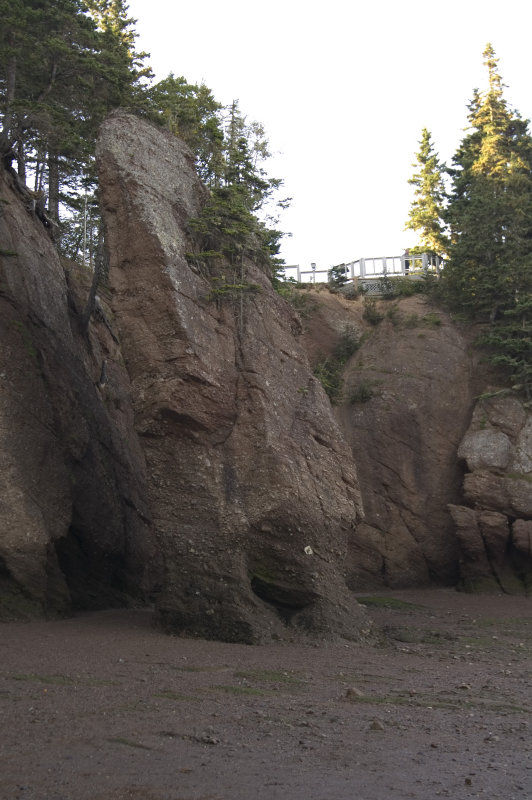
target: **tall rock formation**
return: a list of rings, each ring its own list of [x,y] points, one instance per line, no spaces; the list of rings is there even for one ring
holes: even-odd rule
[[[374,323],[368,322],[363,299],[349,300],[327,293],[312,293],[305,337],[309,352],[316,363],[332,353],[346,327],[358,333],[362,344],[343,369],[343,396],[336,408],[336,415],[356,460],[365,516],[350,539],[348,562],[348,583],[353,589],[426,585],[432,582],[451,585],[458,579],[459,549],[453,522],[447,506],[460,501],[463,472],[457,458],[457,449],[469,423],[474,402],[474,363],[468,352],[468,342],[444,312],[435,308],[421,295],[395,300],[379,300]]]
[[[253,263],[244,263],[246,283],[255,287],[235,304],[213,301],[214,282],[187,263],[187,220],[199,214],[207,192],[199,182],[188,147],[169,134],[120,111],[103,123],[98,148],[98,161],[115,315],[134,401],[135,425],[145,454],[150,501],[157,541],[165,563],[164,587],[157,602],[161,624],[174,631],[249,643],[286,634],[286,629],[310,631],[319,636],[357,636],[364,614],[353,600],[345,584],[344,569],[348,540],[360,516],[360,498],[353,459],[333,418],[328,400],[310,370],[306,356],[297,339],[299,320],[272,288],[270,279]]]
[[[457,448],[469,421],[473,402],[472,363],[467,351],[468,345],[446,314],[430,306],[425,299],[414,297],[398,305],[396,313],[386,317],[362,346],[345,377],[353,397],[361,382],[366,382],[373,395],[369,402],[344,405],[342,413],[357,460],[366,517],[364,534],[380,549],[383,575],[388,586],[403,586],[429,583],[452,584],[457,580],[458,549],[454,529],[447,505],[459,496],[462,473],[456,457]],[[353,580],[357,575],[356,548],[353,553]]]
[[[0,619],[43,613],[66,613],[75,608],[94,608],[145,599],[152,579],[146,576],[146,563],[154,563],[143,480],[144,459],[132,433],[126,376],[118,358],[109,373],[109,383],[103,392],[98,386],[102,360],[117,353],[116,344],[103,325],[92,322],[88,334],[80,329],[75,293],[70,291],[56,250],[42,224],[25,205],[13,173],[0,170]]]

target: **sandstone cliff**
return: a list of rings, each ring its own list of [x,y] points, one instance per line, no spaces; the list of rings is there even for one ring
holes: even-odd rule
[[[353,589],[426,585],[432,582],[451,585],[457,581],[459,551],[453,522],[447,506],[461,498],[462,471],[457,458],[457,448],[468,426],[474,401],[474,364],[468,352],[468,343],[443,311],[435,309],[423,296],[379,301],[376,311],[383,317],[379,324],[372,324],[365,319],[363,298],[348,301],[339,294],[332,295],[325,291],[311,294],[312,309],[306,321],[305,341],[313,362],[318,362],[332,352],[346,326],[354,328],[362,343],[343,370],[343,395],[336,409],[336,415],[355,458],[362,495],[365,518],[351,537],[348,558],[348,583]]]
[[[41,223],[22,205],[12,174],[0,172],[0,490],[0,619],[37,613],[64,613],[76,608],[92,608],[144,599],[153,579],[146,576],[146,562],[155,563],[150,537],[143,477],[144,459],[133,436],[128,435],[130,410],[127,394],[127,379],[118,359],[110,371],[104,398],[98,385],[102,359],[116,354],[116,346],[105,327],[93,321],[88,336],[80,331],[75,295],[70,291],[56,250]]]
[[[363,299],[350,300],[321,288],[299,292],[298,304],[306,315],[304,342],[314,365],[330,358],[347,328],[359,337],[361,345],[342,370],[343,391],[335,414],[351,447],[357,466],[365,516],[349,540],[347,582],[353,590],[382,586],[401,587],[433,583],[457,585],[462,589],[530,593],[532,586],[532,416],[526,404],[499,387],[487,392],[488,385],[497,386],[497,373],[484,362],[482,352],[471,346],[478,333],[474,328],[455,325],[448,315],[421,296],[378,301],[372,325],[365,317]]]
[[[249,643],[310,632],[313,637],[358,636],[367,622],[351,591],[441,583],[529,592],[532,580],[532,426],[529,408],[514,398],[498,396],[474,403],[485,384],[464,332],[421,297],[379,304],[383,320],[374,326],[365,318],[363,301],[317,291],[300,291],[298,315],[273,289],[264,269],[244,259],[241,278],[250,291],[217,292],[221,278],[188,257],[188,221],[199,214],[207,195],[194,170],[191,152],[172,135],[119,111],[103,125],[98,153],[112,295],[101,303],[107,319],[93,314],[87,331],[81,322],[90,276],[74,264],[65,270],[42,224],[23,206],[12,173],[0,172],[0,618],[156,601],[158,621],[170,631]],[[360,338],[360,347],[343,368],[344,394],[334,411],[309,366],[329,357],[347,329]],[[108,376],[100,381],[103,362]]]
[[[268,277],[255,264],[245,262],[246,281],[258,289],[243,296],[237,306],[212,300],[213,281],[189,266],[185,255],[190,246],[186,234],[187,220],[199,213],[206,194],[195,173],[189,149],[174,137],[124,113],[114,113],[103,126],[97,151],[115,315],[134,402],[135,425],[146,458],[148,487],[156,539],[165,563],[164,587],[157,602],[159,620],[170,630],[249,643],[284,634],[287,626],[324,635],[356,636],[364,616],[346,588],[344,570],[348,539],[360,516],[360,498],[353,459],[333,418],[327,398],[310,370],[306,356],[296,337],[300,322],[274,290]]]

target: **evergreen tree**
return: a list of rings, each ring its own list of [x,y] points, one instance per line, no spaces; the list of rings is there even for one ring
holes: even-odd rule
[[[454,183],[446,216],[451,230],[449,258],[442,276],[441,287],[443,295],[452,306],[481,320],[491,321],[492,328],[483,341],[491,347],[494,362],[507,366],[512,377],[530,394],[532,307],[532,144],[527,122],[509,108],[503,93],[503,85],[493,47],[488,45],[483,55],[488,72],[488,88],[483,94],[476,91],[469,108],[470,131],[461,144],[454,158],[451,174]]]
[[[134,28],[136,20],[128,16],[128,7],[124,0],[85,0],[86,5],[97,27],[98,33],[98,47],[99,51],[97,81],[98,100],[103,107],[100,111],[100,118],[113,108],[144,105],[146,100],[145,94],[147,83],[152,79],[153,75],[150,67],[144,63],[148,56],[145,52],[137,52],[135,48],[136,35]]]
[[[237,101],[232,101],[226,122],[225,146],[224,151],[225,161],[222,179],[223,185],[240,187],[243,202],[250,211],[257,212],[261,209],[274,192],[282,184],[282,180],[269,178],[262,164],[271,156],[263,126],[258,122],[247,123],[246,118],[241,115]]]
[[[408,183],[415,187],[413,200],[405,228],[415,231],[419,235],[420,245],[418,249],[424,252],[429,252],[442,256],[447,250],[448,244],[443,221],[444,210],[445,190],[443,179],[444,165],[440,163],[434,149],[429,131],[425,127],[422,131],[422,137],[419,143],[420,147],[414,166],[417,170]]]
[[[0,110],[3,132],[16,143],[19,174],[24,181],[28,166],[35,176],[35,188],[47,190],[50,216],[57,221],[61,202],[69,204],[72,194],[75,198],[81,186],[95,183],[92,165],[95,141],[98,125],[110,108],[130,100],[145,71],[139,67],[145,54],[135,54],[133,46],[135,35],[129,30],[133,21],[127,18],[127,8],[121,0],[91,0],[92,17],[83,0],[0,0],[0,13],[3,23],[0,33]]]
[[[184,77],[175,77],[171,72],[168,77],[153,85],[147,92],[148,111],[151,119],[163,125],[185,141],[195,153],[197,170],[204,183],[212,188],[219,185],[223,171],[224,158],[223,153],[224,132],[221,114],[222,106],[214,98],[211,91],[203,84],[199,85],[188,84]]]
[[[99,226],[94,154],[98,125],[111,109],[118,106],[138,108],[185,140],[196,154],[198,172],[212,193],[199,228],[216,249],[231,260],[240,262],[244,254],[253,254],[276,268],[281,234],[265,216],[265,207],[282,181],[268,177],[263,165],[270,154],[262,125],[247,122],[234,102],[227,115],[206,86],[191,85],[172,75],[149,89],[151,71],[144,63],[147,54],[136,52],[134,25],[124,0],[0,0],[0,123],[5,142],[15,142],[20,177],[25,182],[32,173],[35,189],[48,194],[48,216],[58,222],[60,207],[68,210],[58,229],[64,237],[63,251],[72,256],[84,251]]]
[[[462,142],[453,160],[455,166],[451,171],[453,186],[447,216],[451,230],[449,260],[443,277],[445,289],[455,305],[477,316],[495,316],[502,310],[512,306],[517,292],[522,291],[528,280],[532,251],[532,141],[526,124],[517,113],[510,110],[503,95],[503,87],[492,46],[488,45],[484,54],[489,80],[488,90],[483,94],[476,93],[469,109],[470,132]]]

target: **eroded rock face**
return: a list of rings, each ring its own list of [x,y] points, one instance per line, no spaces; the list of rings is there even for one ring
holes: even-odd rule
[[[111,369],[104,396],[97,386],[102,359],[117,354],[117,346],[102,326],[92,322],[89,340],[79,330],[79,321],[58,255],[41,223],[22,205],[10,172],[0,172],[1,213],[0,218],[0,426],[0,619],[43,613],[63,613],[75,608],[97,608],[142,598],[149,589],[145,563],[153,563],[147,507],[142,488],[142,455],[128,421],[127,377],[118,364]]]
[[[356,402],[342,409],[357,462],[367,524],[380,539],[385,579],[389,586],[413,585],[431,582],[452,584],[457,578],[457,543],[447,505],[458,495],[461,475],[456,456],[456,450],[470,417],[472,402],[471,374],[472,365],[467,353],[467,345],[444,312],[434,310],[421,298],[412,298],[399,305],[399,324],[384,320],[373,332],[354,358],[346,378],[348,383],[356,387],[365,379],[374,395],[367,403]]]
[[[212,301],[212,282],[187,264],[186,220],[198,214],[205,197],[187,148],[172,136],[124,113],[116,113],[103,125],[97,150],[115,311],[134,400],[135,422],[146,458],[151,510],[166,572],[157,612],[163,625],[175,631],[236,641],[255,642],[299,628],[319,636],[357,636],[364,616],[345,586],[344,569],[348,538],[360,515],[360,498],[354,462],[331,413],[330,406],[296,338],[300,322],[273,289],[267,276],[252,263],[245,264],[245,280],[260,289],[235,304]]]
[[[455,453],[467,428],[474,403],[472,381],[473,365],[467,351],[467,343],[445,313],[433,307],[420,295],[394,302],[381,300],[377,308],[383,318],[379,325],[371,325],[364,317],[364,304],[362,298],[349,302],[338,296],[324,292],[311,295],[316,306],[306,321],[308,349],[317,361],[330,353],[342,329],[350,325],[362,339],[362,345],[349,360],[343,372],[344,384],[343,398],[336,408],[336,414],[356,462],[365,516],[350,538],[348,565],[348,584],[355,590],[375,588],[379,586],[402,587],[435,583],[452,584],[457,580],[459,550],[452,519],[447,504],[460,501],[462,472]],[[328,339],[329,351],[320,349]]]
[[[461,547],[461,578],[465,587],[473,590],[493,588],[511,592],[530,592],[532,585],[532,561],[530,543],[532,528],[532,416],[520,400],[514,397],[497,396],[480,400],[475,407],[471,424],[459,447],[458,454],[465,461],[468,471],[464,478],[464,500],[469,506],[451,506]]]

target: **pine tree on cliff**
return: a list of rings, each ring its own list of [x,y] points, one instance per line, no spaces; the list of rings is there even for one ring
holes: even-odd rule
[[[171,72],[168,77],[151,86],[146,93],[148,115],[157,123],[163,125],[186,142],[195,153],[198,173],[205,184],[212,188],[219,185],[224,163],[223,150],[224,135],[221,115],[222,105],[216,101],[210,90],[203,84],[189,84],[184,77],[175,77]]]
[[[243,257],[247,257],[263,265],[274,277],[281,266],[281,261],[278,257],[282,233],[269,225],[277,219],[268,218],[267,223],[259,217],[274,193],[282,184],[281,179],[269,178],[262,164],[271,156],[263,127],[257,122],[248,123],[239,110],[238,104],[235,100],[228,109],[226,118],[220,120],[223,136],[219,160],[216,164],[216,171],[209,176],[211,195],[198,219],[190,222],[199,251],[195,257],[214,265],[216,259],[222,257],[237,269],[231,280],[231,286],[238,285],[242,287],[245,283],[242,270]],[[287,207],[288,199],[276,203],[281,207]]]
[[[0,0],[0,113],[4,133],[16,143],[19,176],[25,181],[27,166],[32,170],[36,189],[45,189],[49,196],[49,213],[52,218],[58,219],[60,202],[69,202],[69,192],[75,196],[83,180],[93,181],[91,170],[97,126],[109,109],[133,97],[132,88],[140,81],[142,74],[137,62],[143,58],[132,50],[133,34],[128,32],[132,21],[127,18],[127,8],[121,0],[96,0],[92,2],[94,18],[87,14],[87,7],[82,0],[58,0],[52,3],[43,3],[38,0]]]
[[[408,183],[414,187],[414,197],[405,228],[415,231],[419,237],[419,249],[423,252],[431,252],[441,256],[447,251],[448,243],[443,220],[444,212],[445,189],[443,180],[444,166],[439,160],[433,145],[430,132],[424,127],[419,144],[420,148],[416,156],[416,161],[413,165],[416,171]]]
[[[470,131],[461,144],[453,160],[454,166],[451,172],[453,187],[447,212],[451,233],[449,256],[441,281],[442,292],[452,307],[480,320],[491,320],[492,328],[484,341],[493,348],[493,360],[508,367],[512,377],[530,396],[532,375],[532,139],[528,131],[528,123],[509,107],[504,97],[502,80],[493,48],[489,44],[483,54],[488,72],[488,89],[483,93],[476,92],[469,107]]]
[[[532,140],[527,129],[527,122],[509,108],[503,94],[503,86],[493,48],[489,44],[484,53],[489,79],[488,90],[484,93],[476,93],[469,108],[470,131],[461,144],[453,160],[454,167],[451,171],[453,186],[447,216],[451,231],[449,259],[443,278],[445,290],[456,306],[478,317],[495,316],[503,309],[514,307],[516,293],[524,291],[529,285],[532,256]]]
[[[145,85],[153,76],[151,69],[145,62],[149,54],[137,51],[134,44],[137,37],[134,27],[136,20],[129,16],[128,7],[124,0],[83,0],[97,26],[99,51],[97,64],[96,85],[97,95],[94,100],[102,105],[100,117],[104,116],[109,110],[119,107],[139,106],[145,103]]]

